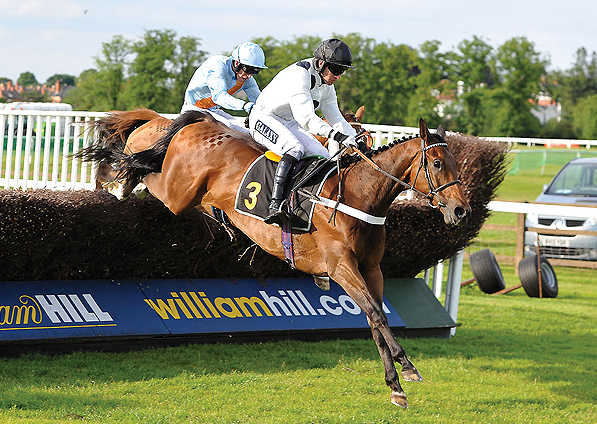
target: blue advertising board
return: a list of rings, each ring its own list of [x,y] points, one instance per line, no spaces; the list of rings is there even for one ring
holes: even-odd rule
[[[0,283],[0,340],[19,340],[84,337],[169,334],[161,319],[150,314],[139,313],[139,309],[133,305],[143,303],[143,297],[137,285],[130,281],[94,281],[76,281],[6,282]]]
[[[0,341],[35,340],[86,337],[172,335],[309,330],[360,329],[369,327],[365,315],[352,299],[336,284],[332,284],[331,291],[322,291],[309,279],[199,279],[193,280],[88,280],[82,281],[10,282],[0,283]],[[392,327],[405,327],[404,322],[389,302],[384,299],[384,310]]]

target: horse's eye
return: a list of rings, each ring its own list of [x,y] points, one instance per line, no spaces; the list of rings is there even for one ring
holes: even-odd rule
[[[442,164],[440,160],[438,159],[434,159],[433,164],[435,168],[440,169],[442,168]]]

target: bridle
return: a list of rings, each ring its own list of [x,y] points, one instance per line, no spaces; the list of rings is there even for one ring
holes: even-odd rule
[[[441,142],[425,146],[425,140],[421,136],[421,159],[415,176],[413,180],[415,183],[421,170],[424,170],[425,175],[429,189],[428,193],[423,192],[414,187],[414,183],[412,184],[407,183],[392,175],[381,168],[372,160],[359,150],[355,149],[356,152],[370,165],[375,169],[394,181],[415,192],[423,196],[426,200],[429,206],[433,208],[437,208],[446,207],[447,205],[438,200],[437,205],[433,205],[433,201],[440,192],[456,184],[461,184],[461,180],[457,179],[442,185],[436,188],[432,182],[426,152],[431,149],[437,147],[448,147],[447,142]]]

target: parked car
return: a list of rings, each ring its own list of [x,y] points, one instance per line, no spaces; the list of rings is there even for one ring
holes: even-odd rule
[[[541,255],[550,258],[585,260],[597,260],[597,219],[593,218],[589,219],[538,214],[527,214],[526,226],[539,228],[565,230],[595,231],[596,236],[584,235],[539,235],[539,246]],[[573,205],[597,205],[597,158],[578,158],[567,163],[556,175],[550,184],[546,185],[535,202],[542,203]],[[537,232],[526,231],[525,236],[525,255],[537,252]]]

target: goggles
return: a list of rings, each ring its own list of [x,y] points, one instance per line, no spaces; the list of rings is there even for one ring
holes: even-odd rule
[[[331,64],[330,63],[327,67],[331,73],[335,75],[335,76],[339,76],[345,72],[347,68],[342,66]]]
[[[247,65],[241,64],[241,67],[240,67],[244,72],[248,74],[255,75],[259,73],[261,69],[262,68],[258,68]]]

